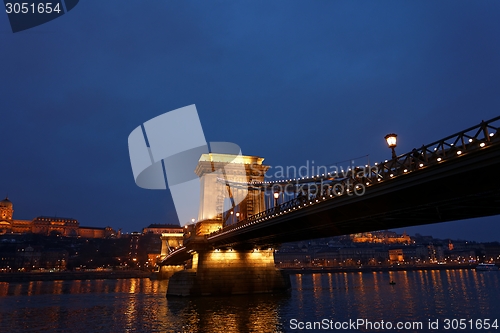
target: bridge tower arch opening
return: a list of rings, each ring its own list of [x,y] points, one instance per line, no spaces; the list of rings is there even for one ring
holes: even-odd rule
[[[200,179],[200,206],[198,212],[198,222],[196,226],[196,236],[204,236],[221,228],[226,225],[233,224],[266,210],[264,191],[249,189],[247,183],[258,182],[263,182],[269,166],[263,164],[264,157],[210,153],[202,155],[196,168],[195,172]]]

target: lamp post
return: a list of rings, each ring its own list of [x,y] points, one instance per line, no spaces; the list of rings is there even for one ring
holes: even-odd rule
[[[396,145],[397,147],[397,134],[391,133],[392,134],[388,134],[384,137],[387,142],[389,148],[391,148],[392,152],[392,157],[394,160],[397,156],[395,150]]]
[[[239,222],[240,212],[237,212],[236,215],[236,221]]]
[[[274,197],[274,202],[275,200],[274,205],[276,210],[278,206],[278,203],[279,193],[277,190],[276,193],[275,191],[273,195]]]

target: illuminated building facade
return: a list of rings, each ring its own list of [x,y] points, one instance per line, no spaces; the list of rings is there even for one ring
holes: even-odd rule
[[[352,241],[356,243],[369,243],[390,244],[413,244],[414,242],[404,231],[402,235],[398,235],[397,233],[389,231],[380,231],[378,232],[364,233],[360,233],[352,235]]]
[[[13,218],[14,211],[12,202],[7,197],[0,202],[0,234],[13,233],[32,233],[46,235],[59,235],[69,237],[98,238],[104,238],[117,235],[116,231],[109,227],[102,228],[98,227],[90,227],[80,226],[78,221],[72,218],[40,216],[32,220],[17,220]]]

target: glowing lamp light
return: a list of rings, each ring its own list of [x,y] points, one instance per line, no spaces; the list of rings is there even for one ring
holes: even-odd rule
[[[389,147],[390,148],[395,148],[397,145],[397,134],[391,133],[392,134],[388,134],[385,136],[385,140],[386,140]]]
[[[393,159],[396,158],[395,148],[397,145],[397,134],[393,133],[389,133],[391,134],[388,134],[384,137],[387,143],[389,148],[391,148],[392,152],[392,157]]]
[[[278,207],[278,203],[279,195],[280,193],[277,191],[273,193],[274,201],[274,206],[275,208]]]

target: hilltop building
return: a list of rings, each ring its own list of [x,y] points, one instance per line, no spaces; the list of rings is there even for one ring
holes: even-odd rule
[[[390,231],[378,231],[374,232],[359,233],[351,235],[351,238],[354,243],[368,243],[391,244],[411,244],[416,243],[404,231],[402,235],[398,235],[396,232]]]
[[[0,235],[8,233],[30,233],[46,235],[57,235],[73,237],[94,238],[104,238],[117,235],[116,231],[109,227],[102,228],[98,227],[91,227],[81,226],[77,220],[72,218],[59,217],[39,216],[31,220],[17,220],[13,218],[14,211],[12,202],[6,198],[0,202]]]

